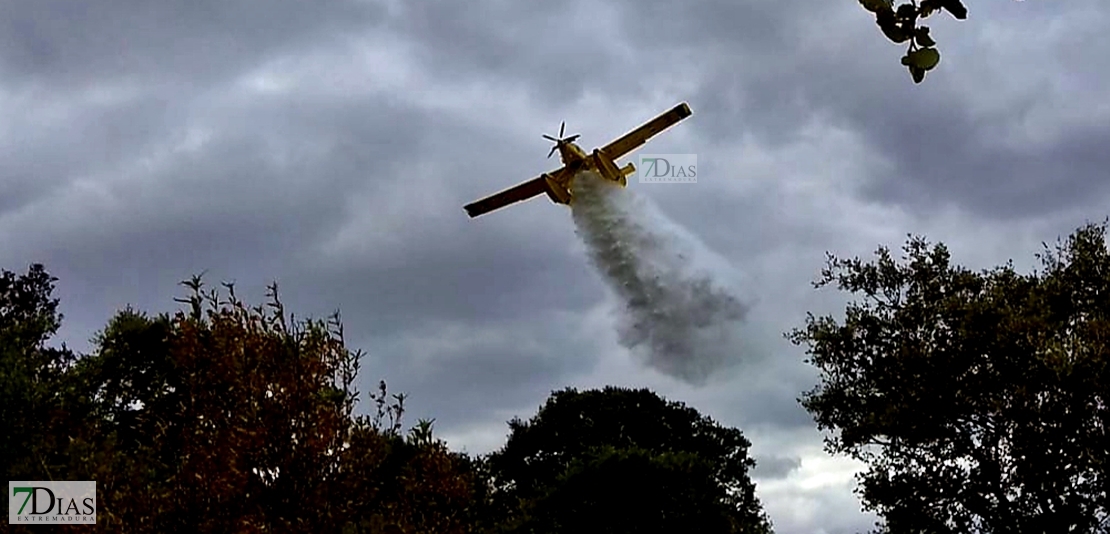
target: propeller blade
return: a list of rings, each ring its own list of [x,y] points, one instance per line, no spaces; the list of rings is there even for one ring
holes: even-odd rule
[[[557,145],[553,147],[549,153],[548,158],[551,158],[552,156],[555,152],[558,147]]]
[[[561,124],[559,136],[560,139],[564,137],[563,136],[565,132],[565,122],[564,120]]]
[[[559,140],[549,135],[545,134],[543,134],[542,137],[553,142],[558,142]]]
[[[574,142],[576,140],[580,137],[580,134],[576,134],[572,136],[563,140],[564,143]]]

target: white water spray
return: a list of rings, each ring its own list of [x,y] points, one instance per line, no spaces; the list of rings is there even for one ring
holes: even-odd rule
[[[623,304],[618,320],[619,343],[634,352],[649,366],[663,373],[695,385],[703,385],[711,375],[732,363],[740,356],[739,327],[750,307],[737,294],[727,263],[631,191],[618,188],[590,171],[575,176],[572,214],[577,233],[586,245],[592,262]]]

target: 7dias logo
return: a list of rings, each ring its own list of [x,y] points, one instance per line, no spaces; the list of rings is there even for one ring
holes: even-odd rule
[[[640,154],[639,158],[638,170],[640,183],[697,183],[697,154]]]
[[[96,481],[9,481],[9,524],[96,524]]]

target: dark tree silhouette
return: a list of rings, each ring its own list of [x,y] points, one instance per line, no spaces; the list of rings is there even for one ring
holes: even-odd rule
[[[796,343],[805,345],[822,378],[819,386],[804,396],[803,403],[821,428],[835,431],[826,443],[830,452],[848,454],[870,466],[860,479],[863,503],[884,518],[883,532],[1106,532],[1110,501],[1110,407],[1110,261],[1105,224],[1082,227],[1065,241],[1039,255],[1044,268],[1029,275],[1016,274],[1011,265],[977,273],[951,264],[947,248],[914,237],[906,244],[904,262],[897,262],[886,248],[879,248],[875,262],[830,258],[817,287],[833,284],[862,298],[847,306],[844,321],[809,315],[805,326],[789,334]]]
[[[487,459],[496,488],[495,499],[509,513],[508,530],[527,532],[770,532],[770,525],[755,494],[748,472],[755,464],[748,454],[749,443],[738,429],[724,427],[683,404],[665,400],[647,389],[609,388],[579,392],[573,388],[555,392],[529,422],[513,419],[507,444]]]
[[[190,288],[185,311],[152,317],[129,308],[119,312],[95,338],[94,353],[80,358],[43,345],[60,324],[56,300],[49,299],[54,280],[38,265],[24,276],[0,273],[0,385],[5,405],[22,408],[3,410],[3,446],[10,480],[96,480],[98,529],[116,532],[329,532],[468,533],[480,514],[484,487],[474,460],[452,452],[432,434],[431,421],[422,421],[406,435],[402,433],[403,395],[388,396],[384,381],[375,395],[377,416],[353,416],[357,393],[353,388],[361,354],[347,350],[338,313],[328,321],[296,321],[286,313],[273,284],[267,306],[247,307],[228,284],[226,298],[205,289],[199,277],[184,283]]]

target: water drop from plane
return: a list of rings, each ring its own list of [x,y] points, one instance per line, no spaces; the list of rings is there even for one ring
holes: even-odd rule
[[[739,327],[750,307],[734,286],[738,278],[730,277],[727,263],[629,189],[623,189],[607,182],[594,173],[584,171],[574,178],[575,201],[571,208],[576,231],[587,247],[591,262],[622,304],[618,319],[619,341],[651,368],[694,385],[703,385],[716,372],[735,362],[740,356]]]

